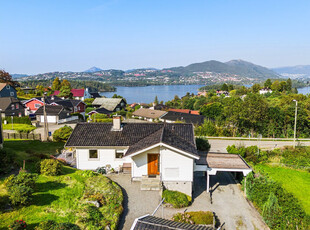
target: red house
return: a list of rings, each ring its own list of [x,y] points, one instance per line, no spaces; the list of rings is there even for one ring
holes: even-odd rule
[[[43,101],[40,100],[36,98],[32,98],[32,99],[25,101],[23,103],[26,107],[27,108],[27,112],[28,114],[32,114],[36,112],[40,107],[44,105]]]
[[[88,98],[91,98],[91,96],[89,92],[88,93],[88,88],[84,89],[71,89],[71,91],[73,99],[79,100],[83,100],[83,101]],[[59,95],[60,91],[57,90],[51,95],[55,96]]]

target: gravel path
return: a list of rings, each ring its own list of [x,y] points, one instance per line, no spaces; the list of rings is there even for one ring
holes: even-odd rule
[[[261,230],[269,228],[263,222],[261,217],[254,207],[251,206],[244,197],[239,188],[239,185],[235,183],[230,173],[224,172],[218,172],[217,176],[211,176],[210,186],[212,187],[212,198],[205,192],[206,184],[205,176],[195,176],[195,184],[194,199],[192,204],[190,207],[179,209],[168,208],[168,207],[158,209],[155,215],[162,218],[170,219],[176,212],[193,211],[211,211],[216,213],[221,225],[223,224],[223,229],[229,230],[242,229],[259,229]],[[125,199],[124,206],[124,212],[120,222],[119,229],[123,229],[126,230],[130,228],[135,218],[148,214],[150,214],[155,210],[161,199],[158,191],[140,191],[140,182],[130,182],[130,175],[113,175],[107,176],[120,185],[123,189]]]

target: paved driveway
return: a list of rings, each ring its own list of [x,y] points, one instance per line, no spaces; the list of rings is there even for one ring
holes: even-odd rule
[[[239,189],[239,185],[234,182],[230,173],[224,172],[218,172],[217,176],[211,176],[210,186],[212,187],[212,196],[206,193],[206,181],[204,176],[195,176],[195,182],[194,199],[192,205],[186,208],[176,209],[165,207],[164,209],[160,208],[155,215],[159,217],[163,217],[169,220],[176,212],[193,211],[211,211],[216,213],[217,217],[223,225],[223,229],[229,230],[242,229],[268,229],[262,220],[259,214],[246,200]],[[125,198],[124,213],[120,221],[119,229],[129,230],[135,218],[146,214],[150,214],[155,210],[161,199],[158,191],[141,191],[139,182],[130,183],[130,175],[111,175],[109,177],[120,185],[125,190],[123,190]]]
[[[152,214],[160,202],[161,198],[159,191],[140,191],[140,182],[131,182],[130,175],[124,174],[116,174],[112,175],[107,176],[121,186],[123,190],[124,200],[124,211],[120,220],[119,229],[129,230],[135,219],[136,218],[148,214]]]

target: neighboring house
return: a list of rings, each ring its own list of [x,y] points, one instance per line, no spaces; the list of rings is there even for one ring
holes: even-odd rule
[[[102,96],[97,92],[90,92],[91,99],[92,98],[99,98]]]
[[[99,108],[97,109],[96,109],[88,113],[88,115],[97,114],[98,113],[99,114],[103,114],[110,115],[112,112],[104,108]]]
[[[93,170],[103,166],[109,166],[115,169],[119,169],[124,164],[131,165],[131,174],[132,180],[142,180],[149,177],[163,184],[167,189],[180,191],[191,196],[193,183],[194,160],[199,158],[196,148],[194,133],[192,124],[174,124],[152,123],[126,123],[122,124],[119,116],[113,118],[113,124],[109,123],[78,123],[65,146],[76,149],[76,164],[78,169],[88,169]]]
[[[146,120],[151,122],[155,120],[159,120],[159,119],[168,112],[164,111],[151,109],[141,108],[132,113],[132,117],[133,117]]]
[[[183,109],[170,109],[167,111],[170,111],[182,113],[192,114],[196,115],[200,115],[199,110],[195,110]]]
[[[21,88],[19,89],[25,93],[25,94],[36,93],[37,89],[35,88],[23,87],[25,88]]]
[[[79,100],[71,99],[67,99],[69,100],[63,100],[51,103],[51,105],[60,105],[64,107],[66,109],[70,111],[70,113],[82,113],[80,114],[85,115],[86,104],[83,101]]]
[[[17,98],[17,93],[14,87],[13,87],[6,83],[0,83],[0,97],[12,97]]]
[[[213,230],[215,229],[211,226],[207,226],[190,224],[179,222],[174,221],[161,218],[153,216],[154,215],[146,215],[135,219],[134,223],[133,224],[130,229],[131,230]]]
[[[197,95],[198,96],[205,96],[206,98],[207,94],[207,91],[199,91]]]
[[[45,100],[45,103],[48,104],[52,104],[59,101],[62,101],[62,99],[56,96],[49,96],[44,98],[46,99],[44,100],[43,97],[40,97],[32,98],[28,100],[23,101],[24,106],[27,108],[26,111],[26,115],[33,114],[42,106],[43,106]]]
[[[23,102],[24,106],[26,107],[26,111],[27,115],[32,114],[33,114],[44,104],[43,101],[40,100],[36,98],[34,98],[24,101]]]
[[[20,116],[25,116],[25,106],[17,99],[13,97],[1,97],[0,100],[0,107],[1,113],[3,117],[10,116],[17,116],[22,117]]]
[[[94,108],[104,108],[109,111],[112,112],[116,112],[124,109],[125,111],[126,107],[126,103],[124,99],[122,98],[95,98],[95,99],[92,104]]]
[[[187,113],[183,113],[171,111],[168,111],[167,113],[160,118],[160,120],[168,123],[172,123],[178,121],[186,123],[191,123],[197,125],[195,124],[201,125],[204,121],[205,117],[201,115],[196,115]]]
[[[80,100],[84,101],[85,99],[90,98],[91,98],[91,94],[89,93],[88,88],[84,89],[71,89],[71,91],[73,99]],[[56,96],[60,94],[60,91],[56,90],[52,95],[52,96]],[[64,97],[61,98],[64,99]]]
[[[217,90],[216,92],[218,97],[219,96],[224,95],[225,97],[229,97],[229,93],[230,92],[226,91]]]
[[[70,117],[70,111],[66,109],[62,106],[56,105],[45,105],[46,114],[47,118],[47,122],[50,123],[56,124],[61,120]],[[44,106],[41,106],[35,113],[37,121],[42,122],[44,122],[44,114],[43,110]]]
[[[259,93],[261,94],[272,93],[272,90],[270,88],[266,87],[261,89],[260,89]]]

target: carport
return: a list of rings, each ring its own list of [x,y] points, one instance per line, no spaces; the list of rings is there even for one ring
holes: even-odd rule
[[[209,192],[210,175],[216,175],[218,171],[235,172],[242,172],[244,176],[247,176],[252,170],[251,168],[241,156],[236,154],[220,153],[201,153],[203,152],[199,153],[201,159],[197,160],[196,160],[195,164],[194,171],[201,171],[206,172],[207,188],[206,190],[208,194]]]

